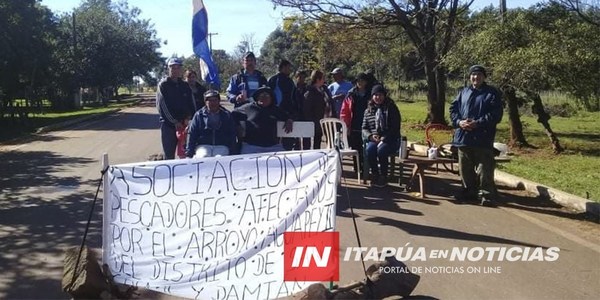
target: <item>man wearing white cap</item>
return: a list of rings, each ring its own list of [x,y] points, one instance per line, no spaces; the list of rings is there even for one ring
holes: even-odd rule
[[[191,118],[195,112],[195,108],[191,90],[188,84],[182,80],[182,61],[178,58],[174,57],[167,60],[168,70],[168,76],[160,81],[158,85],[156,97],[156,103],[159,114],[159,118],[161,133],[161,141],[165,159],[174,159],[178,141],[176,132],[185,128],[187,120]]]
[[[333,103],[333,115],[339,118],[342,104],[347,95],[349,91],[353,86],[351,82],[344,80],[344,71],[340,68],[336,68],[330,73],[335,81],[329,85],[328,88],[332,97]]]

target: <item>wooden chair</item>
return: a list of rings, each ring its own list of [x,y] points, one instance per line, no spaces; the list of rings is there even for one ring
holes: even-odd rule
[[[444,124],[435,123],[431,123],[426,126],[425,131],[426,141],[429,147],[434,147],[434,146],[438,148],[438,155],[443,158],[452,158],[453,154],[452,151],[452,143],[454,135],[454,128]],[[443,165],[446,170],[454,173],[453,163],[443,163]],[[438,164],[436,164],[436,174],[438,171]]]
[[[314,149],[314,138],[315,132],[314,130],[315,126],[312,121],[297,121],[293,122],[293,130],[290,132],[285,132],[284,128],[285,122],[279,121],[277,123],[277,137],[282,138],[300,138],[300,144],[301,150],[305,150],[302,140],[304,138],[310,138],[310,149]]]
[[[336,118],[325,118],[320,120],[320,123],[323,134],[324,140],[326,144],[326,148],[331,149],[335,149],[335,136],[338,131],[341,144],[340,154],[343,156],[351,156],[356,159],[357,168],[356,169],[358,183],[360,184],[361,180],[360,178],[361,174],[360,165],[360,159],[358,150],[350,148],[347,137],[348,135],[348,130],[346,124],[342,121]]]

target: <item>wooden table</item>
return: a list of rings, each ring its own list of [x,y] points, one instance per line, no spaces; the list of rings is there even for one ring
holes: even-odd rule
[[[411,156],[405,159],[400,159],[401,164],[413,164],[413,167],[410,179],[406,186],[407,190],[411,187],[415,180],[418,175],[419,178],[420,197],[425,199],[425,170],[432,165],[438,163],[453,163],[457,162],[456,160],[447,158],[440,158],[430,159],[426,157],[415,156]]]

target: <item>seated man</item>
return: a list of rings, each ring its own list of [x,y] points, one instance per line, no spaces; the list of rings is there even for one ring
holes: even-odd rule
[[[277,121],[285,121],[285,128],[286,132],[292,131],[293,122],[285,111],[275,105],[275,96],[273,91],[267,87],[260,87],[253,95],[254,102],[248,103],[234,109],[232,113],[234,120],[238,122],[240,137],[242,139],[241,154],[284,151],[284,149],[277,136]]]
[[[186,156],[196,158],[228,155],[235,143],[235,127],[230,112],[220,106],[220,96],[218,92],[214,90],[208,90],[204,95],[205,106],[200,109],[194,116],[188,128],[188,139],[186,151]]]

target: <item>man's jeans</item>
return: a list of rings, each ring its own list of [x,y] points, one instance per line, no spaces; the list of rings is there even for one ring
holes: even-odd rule
[[[462,182],[466,192],[475,195],[479,192],[495,197],[497,193],[496,187],[494,181],[494,176],[495,162],[493,149],[465,146],[458,148],[459,168]]]
[[[229,148],[225,146],[219,145],[199,145],[196,149],[195,153],[194,158],[212,157],[221,156],[225,156],[229,155]]]
[[[178,141],[176,134],[175,126],[169,123],[165,122],[160,122],[161,136],[161,141],[165,160],[166,159],[175,159],[175,153]]]
[[[276,144],[272,146],[265,147],[254,145],[253,145],[243,142],[242,145],[241,150],[241,154],[266,153],[264,152],[280,152],[285,151],[285,150],[281,144]]]
[[[387,176],[388,168],[389,160],[388,162],[389,157],[397,148],[394,143],[384,143],[386,142],[377,143],[369,141],[366,147],[366,151],[369,165],[371,169],[371,173],[374,175],[382,175]]]

